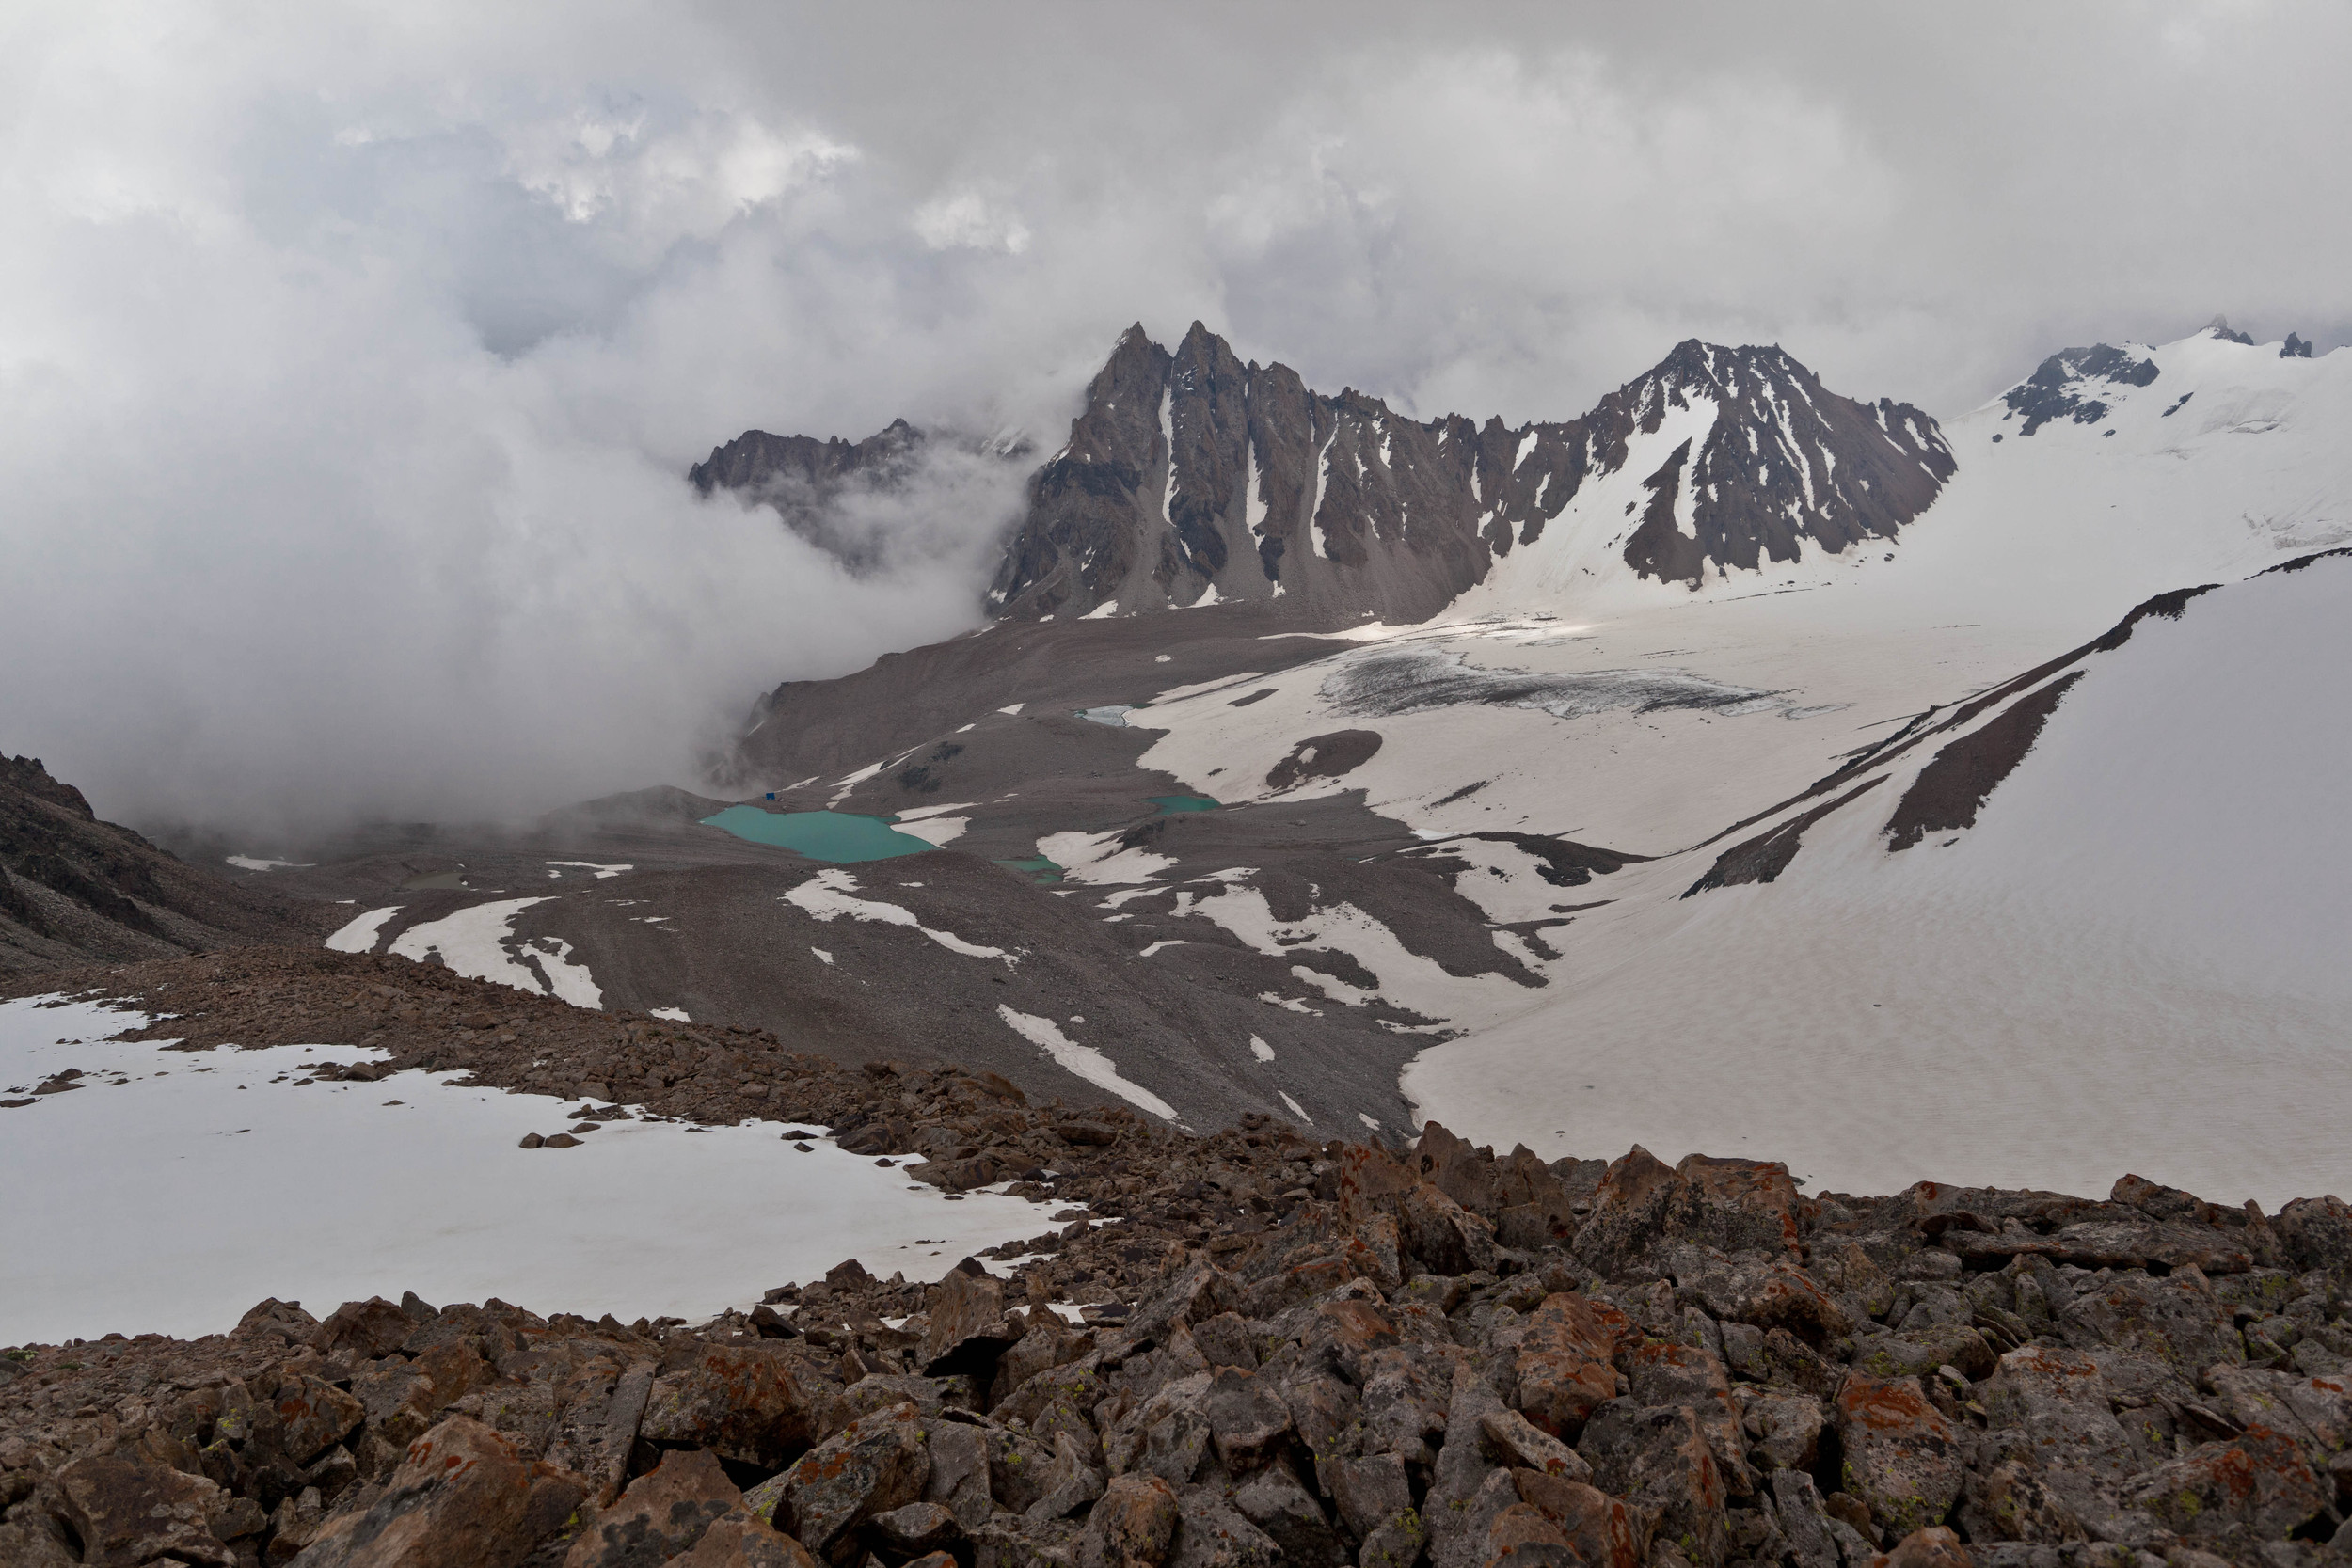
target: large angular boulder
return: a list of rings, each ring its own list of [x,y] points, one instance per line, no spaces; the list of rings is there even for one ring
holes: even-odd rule
[[[1322,1503],[1307,1489],[1286,1461],[1278,1460],[1251,1475],[1233,1491],[1232,1500],[1235,1509],[1278,1544],[1285,1564],[1300,1568],[1338,1568],[1351,1558],[1339,1533],[1335,1531]]]
[[[2057,1314],[2057,1330],[2066,1344],[2094,1358],[2113,1393],[2139,1396],[2192,1397],[2198,1373],[2217,1364],[2243,1365],[2245,1349],[2227,1303],[2220,1300],[2201,1273],[2189,1268],[2160,1278],[2141,1274],[2119,1274],[2075,1297]]]
[[[646,1568],[665,1562],[693,1547],[715,1521],[741,1505],[740,1493],[726,1474],[718,1456],[704,1449],[669,1451],[655,1469],[634,1480],[614,1505],[599,1513],[576,1538],[564,1560],[564,1568]]]
[[[445,1419],[412,1445],[370,1507],[327,1518],[294,1563],[299,1568],[409,1568],[419,1563],[466,1563],[475,1568],[511,1568],[570,1516],[587,1490],[579,1478],[526,1457],[511,1439],[465,1416]]]
[[[1754,1493],[1755,1476],[1745,1458],[1746,1444],[1741,1413],[1734,1402],[1728,1373],[1720,1357],[1702,1346],[1647,1340],[1624,1350],[1619,1362],[1629,1381],[1630,1397],[1642,1406],[1677,1405],[1690,1408],[1704,1432],[1729,1493],[1737,1497]]]
[[[916,1355],[928,1376],[967,1373],[992,1380],[999,1356],[1024,1336],[1024,1329],[1006,1322],[1002,1282],[983,1273],[968,1273],[961,1268],[948,1272],[930,1308],[930,1325]]]
[[[789,1522],[789,1532],[820,1559],[850,1555],[855,1528],[872,1515],[921,1499],[930,1463],[923,1439],[921,1414],[912,1402],[862,1418],[806,1454],[783,1476],[781,1515]]]
[[[1564,1477],[1519,1469],[1512,1474],[1512,1485],[1521,1504],[1537,1512],[1565,1541],[1579,1568],[1637,1568],[1647,1560],[1653,1520],[1645,1511],[1587,1484]]]
[[[1815,1206],[1799,1195],[1784,1164],[1692,1154],[1671,1169],[1638,1145],[1607,1169],[1594,1196],[1592,1213],[1577,1233],[1574,1251],[1586,1264],[1613,1279],[1658,1272],[1673,1245],[1689,1243],[1728,1254],[1755,1251],[1795,1257]]]
[[[1975,1539],[2055,1543],[2084,1536],[2088,1522],[2108,1522],[2119,1508],[2116,1491],[2138,1467],[2137,1449],[2112,1411],[2109,1391],[2096,1361],[2082,1353],[2033,1343],[2006,1354],[1979,1393],[1986,1412],[1986,1431],[1978,1447],[1978,1472],[1971,1477],[1962,1516]]]
[[[1960,1493],[1965,1465],[1953,1427],[1926,1397],[1916,1378],[1881,1380],[1853,1372],[1843,1381],[1833,1402],[1833,1418],[1844,1453],[1844,1490],[1866,1503],[1875,1523],[1898,1537],[1943,1521]]]
[[[769,1470],[777,1468],[818,1438],[826,1416],[822,1387],[807,1375],[794,1354],[758,1347],[694,1344],[681,1356],[667,1359],[650,1389],[639,1426],[639,1435],[651,1442],[708,1447],[723,1457]]]
[[[361,1302],[346,1302],[320,1323],[308,1342],[327,1356],[344,1349],[358,1358],[374,1359],[390,1354],[399,1349],[420,1324],[398,1306],[379,1296]]]
[[[1336,1154],[1332,1178],[1341,1226],[1353,1229],[1377,1214],[1392,1213],[1398,1199],[1419,1181],[1415,1172],[1383,1149],[1370,1145],[1346,1145]]]
[[[774,1529],[768,1521],[739,1506],[710,1524],[692,1549],[668,1561],[665,1568],[817,1568],[813,1558],[798,1541]]]
[[[2280,1243],[2298,1271],[2318,1272],[2328,1276],[2340,1290],[2352,1291],[2352,1207],[2337,1196],[2298,1199],[2287,1204],[2270,1223]]]
[[[2267,1426],[2296,1438],[2314,1465],[2325,1469],[2333,1458],[2352,1447],[2352,1373],[2310,1378],[2266,1369],[2223,1366],[2209,1369],[2205,1378],[2219,1409],[2243,1427]]]
[[[1403,1250],[1422,1261],[1429,1271],[1443,1275],[1455,1275],[1493,1267],[1497,1257],[1491,1223],[1470,1212],[1430,1182],[1421,1181],[1398,1196],[1396,1216]]]
[[[2149,1513],[2181,1535],[2235,1545],[2280,1541],[2321,1515],[2331,1504],[2333,1485],[2306,1461],[2296,1439],[2268,1428],[2253,1427],[2231,1441],[2203,1444],[2185,1456],[2137,1478],[2123,1489],[2124,1501]]]
[[[1177,1526],[1168,1561],[1171,1568],[1274,1568],[1283,1560],[1279,1546],[1236,1510],[1215,1488],[1187,1487],[1179,1494]]]
[[[62,1513],[81,1541],[85,1568],[132,1568],[162,1557],[227,1568],[237,1560],[234,1552],[213,1534],[209,1520],[222,1497],[213,1481],[163,1465],[121,1457],[88,1456],[68,1465],[56,1478]]]
[[[1218,1459],[1232,1474],[1241,1475],[1265,1465],[1288,1440],[1294,1428],[1289,1409],[1271,1380],[1263,1381],[1252,1372],[1230,1366],[1214,1372],[1201,1404]]]
[[[1592,1410],[1617,1395],[1617,1377],[1614,1359],[1618,1347],[1633,1334],[1630,1323],[1619,1309],[1573,1291],[1549,1295],[1535,1309],[1525,1325],[1515,1360],[1517,1383],[1516,1407],[1537,1426],[1572,1442]]]
[[[1160,1568],[1171,1550],[1178,1519],[1177,1497],[1173,1488],[1156,1476],[1132,1474],[1113,1479],[1089,1514],[1078,1545],[1077,1568]]]
[[[1586,1423],[1577,1449],[1592,1466],[1596,1484],[1651,1512],[1659,1539],[1673,1543],[1696,1568],[1719,1568],[1726,1553],[1726,1489],[1706,1433],[1692,1410],[1677,1406],[1639,1406],[1630,1400],[1617,1400],[1597,1408]]]
[[[351,1433],[361,1421],[365,1410],[359,1399],[320,1379],[300,1373],[281,1378],[272,1401],[278,1443],[285,1456],[296,1465],[306,1465]]]

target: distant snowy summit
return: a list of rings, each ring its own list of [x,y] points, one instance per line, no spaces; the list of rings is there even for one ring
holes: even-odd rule
[[[1366,614],[1414,620],[1438,611],[1518,551],[1575,555],[1579,569],[1688,585],[1798,558],[1807,545],[1835,555],[1894,534],[1933,500],[1954,464],[1933,419],[1909,404],[1845,399],[1778,347],[1728,348],[1689,341],[1578,420],[1507,427],[1500,419],[1412,420],[1362,392],[1315,393],[1287,366],[1239,362],[1225,341],[1197,323],[1172,354],[1132,326],[1090,384],[1066,443],[1036,470],[989,597],[998,618],[1075,618],[1276,598],[1314,620]],[[904,483],[924,437],[902,421],[859,444],[748,433],[691,470],[692,483],[773,503],[790,526],[857,567],[865,563],[828,518],[845,492]],[[1579,502],[1613,478],[1629,493],[1603,517]]]

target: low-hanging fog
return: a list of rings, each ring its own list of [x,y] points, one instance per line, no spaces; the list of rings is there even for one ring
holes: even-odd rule
[[[1839,389],[1963,412],[2066,342],[2180,336],[2219,310],[2258,333],[2344,341],[2352,302],[2341,265],[2352,214],[2301,178],[2352,151],[2334,71],[2351,41],[2344,12],[2248,4],[1893,11],[1845,7],[349,6],[74,4],[12,7],[0,39],[0,749],[40,755],[115,818],[286,836],[352,819],[517,814],[647,783],[686,783],[761,689],[969,628],[1025,474],[948,451],[875,528],[910,542],[854,577],[755,510],[694,496],[685,467],[747,427],[861,438],[895,419],[977,435],[1022,428],[1051,451],[1091,369],[1132,319],[1169,342],[1195,318],[1328,389],[1351,383],[1415,412],[1565,418],[1688,338],[1784,343]]]

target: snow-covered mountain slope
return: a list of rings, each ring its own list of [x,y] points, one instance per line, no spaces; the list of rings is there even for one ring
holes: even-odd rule
[[[2352,758],[2352,558],[2335,554],[2212,591],[2170,594],[2078,656],[2053,661],[1904,735],[1776,809],[1693,851],[1629,868],[1612,880],[1616,902],[1581,916],[1544,1002],[1514,1019],[1428,1050],[1405,1075],[1420,1113],[1536,1148],[1613,1148],[1636,1138],[1662,1154],[1776,1148],[1820,1185],[1851,1190],[1956,1175],[2064,1188],[2110,1180],[2124,1169],[2273,1203],[2296,1192],[2352,1187],[2341,1107],[2352,1103],[2352,838],[2339,799]]]

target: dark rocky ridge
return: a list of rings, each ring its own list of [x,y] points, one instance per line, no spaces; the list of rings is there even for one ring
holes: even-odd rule
[[[2103,1199],[1923,1182],[1886,1197],[1802,1194],[1779,1164],[1692,1156],[1670,1167],[1638,1148],[1610,1163],[1476,1149],[1432,1123],[1410,1152],[1310,1139],[1265,1117],[1194,1138],[1132,1115],[1039,1108],[985,1074],[793,1062],[797,1114],[832,1119],[845,1148],[928,1155],[911,1173],[951,1188],[979,1178],[987,1144],[1041,1163],[1019,1193],[1070,1209],[1008,1249],[1001,1280],[967,1259],[936,1282],[874,1278],[851,1262],[699,1325],[374,1299],[317,1315],[267,1300],[228,1335],[20,1346],[0,1354],[0,1562],[766,1564],[997,1568],[1303,1563],[1845,1568],[1932,1564],[2317,1568],[2352,1560],[2351,1209],[2333,1197],[2233,1209],[2127,1175]],[[237,981],[238,1022],[197,1009],[194,1033],[310,1037],[263,967]],[[478,1030],[441,1059],[501,1075],[495,1037]],[[656,1021],[584,1015],[615,1041],[650,1042]],[[109,977],[111,992],[139,998],[183,960]],[[704,1060],[746,1043],[733,1035],[695,1041]]]
[[[130,829],[100,820],[78,789],[52,778],[39,759],[0,755],[0,974],[99,959],[134,959],[257,942],[313,942],[335,924],[330,911],[251,889],[182,861]]]
[[[1132,327],[1092,384],[1067,444],[1033,478],[1029,513],[1009,550],[991,600],[1006,617],[1083,614],[1114,600],[1126,612],[1198,603],[1213,587],[1220,600],[1294,597],[1308,615],[1426,616],[1484,578],[1496,560],[1538,538],[1590,477],[1622,467],[1634,432],[1654,433],[1668,411],[1705,397],[1725,409],[1697,451],[1683,453],[1655,477],[1664,524],[1645,523],[1624,541],[1625,560],[1645,576],[1695,583],[1706,572],[1795,559],[1801,539],[1836,554],[1865,538],[1889,538],[1931,500],[1953,466],[1933,420],[1903,404],[1860,404],[1824,390],[1811,372],[1777,348],[1721,348],[1690,341],[1579,420],[1508,429],[1500,419],[1410,420],[1364,393],[1315,394],[1286,366],[1239,363],[1224,341],[1197,323],[1172,355]],[[1685,483],[1693,492],[1695,541],[1674,534],[1674,497]]]
[[[1291,615],[1323,623],[1366,614],[1422,619],[1485,578],[1497,560],[1537,539],[1591,477],[1623,467],[1630,437],[1701,397],[1725,410],[1696,451],[1683,451],[1651,478],[1652,505],[1622,543],[1624,559],[1644,576],[1695,584],[1707,574],[1795,560],[1804,542],[1833,553],[1896,533],[1932,500],[1953,466],[1935,421],[1906,404],[1858,404],[1824,389],[1812,372],[1777,348],[1722,348],[1690,341],[1579,420],[1506,428],[1500,419],[1410,420],[1364,393],[1316,394],[1286,365],[1242,364],[1225,341],[1197,322],[1172,354],[1133,326],[1092,381],[1066,444],[1031,476],[1026,513],[1007,546],[989,603],[1005,619],[1070,618],[1115,602],[1122,614],[1215,602],[1283,600]],[[898,483],[924,439],[902,423],[858,444],[748,433],[691,471],[697,488],[728,487],[774,503],[792,527],[840,553],[828,509],[849,486]],[[1675,526],[1678,496],[1695,532]]]

